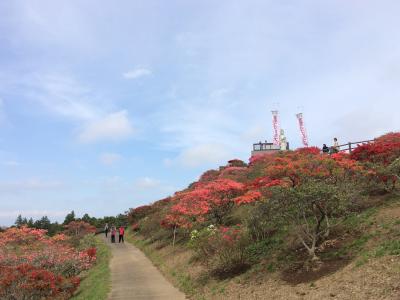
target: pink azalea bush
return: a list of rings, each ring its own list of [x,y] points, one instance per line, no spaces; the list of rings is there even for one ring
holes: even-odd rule
[[[24,227],[20,228],[11,228],[0,234],[0,298],[4,297],[12,299],[65,299],[69,298],[79,285],[79,275],[82,271],[90,268],[96,260],[96,249],[91,248],[80,251],[76,250],[69,242],[70,237],[60,234],[53,237],[46,236],[46,230],[42,230]]]

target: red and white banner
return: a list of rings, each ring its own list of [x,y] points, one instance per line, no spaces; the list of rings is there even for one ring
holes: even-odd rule
[[[300,130],[302,137],[302,142],[304,146],[304,147],[308,147],[308,138],[304,123],[303,117],[302,113],[300,113],[296,114],[296,118],[297,117]]]
[[[279,130],[280,132],[279,124],[278,111],[274,110],[276,111],[272,111],[272,116],[273,134],[273,144],[276,145],[280,145],[280,137]]]

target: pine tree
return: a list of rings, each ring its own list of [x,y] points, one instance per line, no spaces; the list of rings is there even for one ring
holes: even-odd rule
[[[22,214],[19,214],[15,222],[15,224],[17,227],[21,227],[23,224],[23,219],[21,215]]]
[[[76,220],[75,215],[74,209],[73,211],[72,209],[71,213],[67,214],[63,223],[63,225],[66,225],[70,223],[71,222]]]

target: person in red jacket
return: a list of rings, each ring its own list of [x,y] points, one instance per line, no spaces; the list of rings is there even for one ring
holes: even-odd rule
[[[119,243],[121,243],[121,240],[123,244],[124,242],[124,228],[122,225],[119,229]]]

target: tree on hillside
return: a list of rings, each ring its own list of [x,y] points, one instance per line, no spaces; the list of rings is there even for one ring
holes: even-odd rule
[[[63,225],[66,225],[70,223],[71,222],[76,220],[75,217],[75,213],[73,209],[71,212],[72,213],[67,214],[63,223]]]
[[[49,230],[50,228],[51,222],[47,216],[44,216],[40,219],[35,221],[33,225],[34,225],[34,227],[38,229],[42,229]]]
[[[86,213],[82,216],[81,220],[87,223],[90,223],[91,219],[91,218],[88,213]]]
[[[397,180],[400,180],[400,157],[399,157],[389,165],[389,170],[395,177],[396,175]]]
[[[76,238],[80,238],[89,233],[94,233],[96,232],[96,228],[88,223],[87,223],[83,221],[72,221],[66,225],[64,225],[65,232],[66,234]]]
[[[15,225],[18,227],[20,227],[24,225],[27,225],[28,222],[26,218],[22,218],[22,216],[20,213],[17,217],[16,222],[15,220]]]
[[[316,254],[317,247],[321,241],[329,236],[330,230],[336,223],[338,216],[343,216],[346,212],[351,202],[351,192],[341,189],[338,185],[330,184],[318,181],[309,181],[295,187],[287,188],[277,187],[273,189],[273,195],[271,199],[271,203],[276,209],[276,213],[281,217],[283,222],[290,222],[293,231],[307,251],[312,260],[319,260]]]

